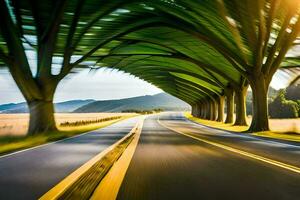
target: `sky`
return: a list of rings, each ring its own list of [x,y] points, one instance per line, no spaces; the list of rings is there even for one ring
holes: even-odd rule
[[[110,69],[101,69],[92,74],[87,70],[81,72],[65,78],[59,85],[55,94],[54,102],[58,102],[77,99],[93,99],[97,100],[118,99],[146,95],[152,95],[157,94],[163,91],[153,85],[152,85],[129,74],[117,71],[113,71]],[[24,99],[9,73],[3,70],[0,74],[0,104],[24,102]],[[285,87],[287,83],[282,74],[276,73],[270,85],[276,89]]]
[[[157,94],[163,92],[160,89],[150,84],[131,75],[123,73],[124,72],[113,71],[109,69],[101,69],[94,73],[90,73],[86,70],[66,78],[59,84],[55,96],[54,101],[58,102],[77,99],[93,99],[97,100],[118,99],[138,96],[145,95],[152,95]],[[8,72],[2,72],[0,75],[0,104],[24,102],[24,98],[23,98],[14,81]]]

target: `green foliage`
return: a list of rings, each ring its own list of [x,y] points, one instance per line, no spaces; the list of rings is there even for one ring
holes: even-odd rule
[[[88,125],[98,123],[114,120],[120,119],[123,116],[115,116],[113,117],[109,117],[97,119],[91,120],[81,120],[73,122],[69,122],[67,121],[60,124],[61,127],[68,127],[77,126]]]
[[[274,101],[269,104],[269,114],[271,118],[297,118],[299,115],[299,110],[300,108],[298,103],[294,101],[290,100],[286,100],[285,94],[286,96],[286,90],[283,89],[282,91],[281,89],[278,95],[274,100]]]
[[[230,87],[239,88],[246,78],[252,87],[268,86],[274,74],[279,67],[296,66],[299,59],[285,59],[287,53],[300,33],[300,1],[290,0],[279,1],[273,0],[264,1],[260,0],[154,0],[150,1],[142,0],[112,0],[108,1],[100,0],[52,0],[34,1],[24,0],[20,1],[6,0],[0,0],[0,64],[7,64],[21,92],[29,103],[41,100],[52,103],[56,87],[61,80],[77,68],[90,67],[95,68],[103,66],[123,71],[134,75],[154,85],[192,105],[224,95],[225,88]],[[267,122],[267,109],[258,114],[259,108],[254,106],[254,126],[259,121]],[[35,52],[37,60],[36,73],[32,73],[30,63],[25,53],[29,50]],[[62,69],[53,75],[52,68],[57,65]],[[285,104],[295,107],[293,103],[286,101]],[[265,97],[265,87],[261,94]],[[265,124],[259,126],[269,127]]]
[[[131,113],[146,114],[150,114],[159,113],[163,111],[163,109],[157,108],[156,109],[150,110],[139,110],[135,109],[123,110],[122,113]]]

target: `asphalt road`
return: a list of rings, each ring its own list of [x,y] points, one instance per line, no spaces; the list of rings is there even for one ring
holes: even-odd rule
[[[296,200],[300,198],[300,174],[283,168],[236,153],[193,139],[170,130],[160,125],[157,120],[158,116],[152,116],[145,120],[140,140],[125,176],[118,194],[118,200],[161,200],[218,199],[269,200],[280,200],[291,199]],[[179,114],[164,114],[159,116],[160,121],[167,126],[180,131],[192,133],[194,136],[225,145],[231,147],[300,167],[300,147],[295,145],[291,145],[234,134],[205,127],[188,121]]]
[[[0,157],[0,199],[7,200],[13,199],[14,200],[26,200],[37,199],[49,190],[67,176],[93,157],[126,135],[134,126],[138,120],[136,117],[119,122],[105,128],[89,132],[85,134],[58,142],[14,154],[4,157]]]

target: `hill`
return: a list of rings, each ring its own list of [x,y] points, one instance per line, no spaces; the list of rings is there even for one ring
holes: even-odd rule
[[[156,95],[151,96],[149,95],[130,98],[115,100],[96,101],[85,105],[75,110],[74,112],[78,113],[101,112],[120,112],[128,110],[143,110],[162,109],[166,111],[190,110],[190,106],[184,102],[168,94],[164,93],[161,93]]]
[[[90,100],[72,100],[63,102],[55,103],[55,111],[58,113],[64,113],[71,112],[80,107],[87,104],[96,101],[94,100],[88,99]],[[0,113],[26,113],[28,112],[28,108],[26,103],[24,102],[20,103],[13,103],[0,105]]]

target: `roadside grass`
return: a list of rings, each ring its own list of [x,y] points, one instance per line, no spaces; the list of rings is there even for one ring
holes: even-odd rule
[[[271,119],[270,121],[271,129],[275,129],[275,130],[267,131],[262,132],[250,133],[251,135],[270,138],[279,139],[283,140],[300,142],[300,134],[296,127],[292,124],[291,123],[289,127],[287,124],[289,123],[286,123],[288,119],[275,120]],[[184,115],[187,119],[213,128],[216,128],[238,133],[244,132],[248,130],[249,126],[233,126],[233,124],[227,124],[219,122],[208,120],[197,118],[193,116],[188,112],[185,112]],[[285,123],[284,127],[281,125]],[[277,129],[281,131],[276,131],[276,128]],[[296,122],[292,121],[294,122],[292,123],[298,123]],[[282,131],[285,129],[287,131]]]
[[[66,123],[72,124],[71,129],[77,127],[78,127],[85,124],[79,124],[78,122],[84,121],[85,122],[95,122],[95,120],[97,120],[119,116],[126,116],[131,115],[136,113],[55,113],[55,118],[57,126],[58,127],[62,130],[71,130],[66,126],[62,127],[61,124]],[[2,114],[1,112],[0,117],[0,137],[9,136],[25,136],[28,128],[29,122],[29,115],[28,113],[8,114]],[[93,124],[95,123],[91,123],[89,124]],[[76,124],[77,121],[77,125]]]
[[[137,116],[136,114],[131,114],[133,115],[122,116],[121,118],[113,120],[93,124],[85,125],[86,126],[67,127],[59,128],[60,130],[56,132],[52,132],[39,134],[31,136],[6,136],[0,137],[0,155],[6,154],[12,152],[29,148],[55,141],[67,138],[86,132],[94,130],[105,127],[122,120],[132,117]]]
[[[262,132],[252,133],[252,135],[263,137],[279,139],[283,140],[292,141],[300,142],[300,133],[294,132],[284,132],[268,131],[264,131],[266,132]]]
[[[184,116],[187,118],[192,121],[208,126],[214,128],[218,128],[223,129],[228,131],[237,132],[242,132],[247,130],[248,128],[248,126],[233,126],[233,124],[227,124],[215,121],[207,120],[198,118],[191,115],[190,113],[186,112],[185,111]]]

